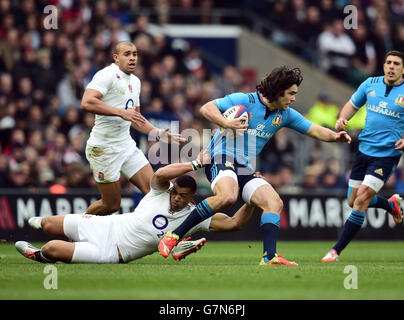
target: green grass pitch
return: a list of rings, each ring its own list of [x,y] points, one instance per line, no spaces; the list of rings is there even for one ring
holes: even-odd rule
[[[277,250],[286,257],[300,264],[296,267],[275,266],[267,267],[258,265],[262,249],[261,242],[248,241],[238,242],[216,242],[208,240],[207,245],[200,251],[179,262],[175,261],[170,257],[164,260],[158,253],[127,264],[111,265],[72,265],[61,263],[55,264],[57,275],[57,289],[45,289],[44,283],[47,276],[44,272],[45,265],[31,261],[21,256],[15,249],[12,243],[0,244],[0,299],[53,299],[62,299],[177,300],[270,300],[297,299],[301,300],[356,299],[404,299],[404,241],[354,241],[346,248],[338,263],[327,264],[319,261],[334,242],[318,241],[303,241],[297,242],[279,241]],[[344,283],[354,285],[352,269],[344,273],[345,267],[349,265],[357,269],[357,289],[346,289]]]

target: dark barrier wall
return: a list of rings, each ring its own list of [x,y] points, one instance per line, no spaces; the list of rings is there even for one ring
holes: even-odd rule
[[[343,195],[298,195],[281,195],[284,202],[284,211],[281,217],[279,237],[280,240],[336,240],[350,211]],[[35,216],[50,216],[55,214],[82,213],[92,201],[98,200],[98,195],[85,193],[56,195],[52,194],[25,194],[17,193],[0,194],[0,240],[5,241],[15,241],[19,240],[42,241],[51,239],[42,232],[30,228],[27,224],[29,218]],[[403,225],[396,226],[390,216],[382,209],[368,209],[365,225],[356,239],[404,239]],[[260,214],[257,210],[243,230],[235,232],[221,233],[210,233],[206,236],[211,240],[260,240],[259,222]],[[121,206],[121,212],[130,212],[135,205],[137,197],[123,196]],[[225,212],[232,215],[243,203],[239,202]]]

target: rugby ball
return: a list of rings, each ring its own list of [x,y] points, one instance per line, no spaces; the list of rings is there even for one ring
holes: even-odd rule
[[[248,124],[249,118],[249,110],[245,106],[239,105],[235,105],[226,110],[223,114],[224,118],[231,120],[238,118],[240,118],[240,123],[243,124]]]

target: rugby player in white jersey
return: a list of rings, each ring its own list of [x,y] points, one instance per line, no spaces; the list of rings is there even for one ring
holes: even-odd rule
[[[127,213],[119,215],[101,216],[82,214],[71,214],[47,217],[33,217],[29,219],[29,225],[52,235],[66,237],[74,241],[52,240],[48,242],[40,249],[33,246],[28,242],[22,241],[16,242],[16,249],[27,258],[40,262],[51,262],[62,261],[68,263],[125,263],[140,258],[158,251],[159,242],[166,232],[180,225],[188,215],[196,207],[192,201],[196,190],[196,181],[185,173],[206,166],[210,161],[209,151],[204,150],[199,154],[197,159],[191,162],[171,164],[157,170],[152,177],[150,192],[142,199],[133,213]],[[217,213],[191,229],[188,234],[201,230],[217,232],[240,230],[252,215],[254,208],[246,203],[231,217],[223,213]],[[179,260],[201,248],[206,242],[205,237],[194,241],[187,239],[182,241],[171,251],[174,259]],[[174,182],[169,182],[175,178]]]
[[[130,134],[130,125],[139,132],[159,138],[164,138],[168,142],[183,142],[181,135],[168,133],[168,129],[162,130],[155,127],[140,114],[140,94],[141,82],[133,73],[137,64],[138,56],[136,47],[132,42],[124,41],[116,45],[113,56],[114,63],[97,72],[86,88],[81,101],[81,109],[95,114],[95,124],[88,139],[86,149],[86,155],[102,198],[90,205],[86,213],[99,215],[110,214],[120,209],[121,195],[120,173],[122,173],[130,182],[136,186],[145,194],[149,192],[151,178],[153,174],[153,169],[143,153],[136,145]]]

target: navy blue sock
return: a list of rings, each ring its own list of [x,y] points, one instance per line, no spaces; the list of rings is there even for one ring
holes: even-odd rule
[[[339,254],[350,242],[361,228],[363,224],[365,217],[366,213],[365,212],[361,212],[354,210],[352,210],[352,212],[345,223],[343,231],[339,238],[337,243],[336,244],[333,248]]]
[[[215,213],[211,208],[207,202],[208,201],[204,200],[198,204],[195,208],[188,216],[181,225],[176,228],[173,232],[174,233],[179,236],[180,239],[184,237],[184,236],[188,231],[199,223],[210,217],[214,215]]]
[[[42,255],[40,250],[39,250],[34,253],[35,260],[38,262],[45,263],[52,263],[55,262],[46,258]]]
[[[272,213],[264,213],[261,217],[260,228],[262,233],[263,241],[264,258],[271,260],[275,256],[280,220],[280,216],[276,214]]]
[[[385,210],[390,213],[391,213],[394,206],[394,204],[386,198],[385,198],[381,196],[375,195],[370,202],[368,207],[379,208],[381,208]]]

